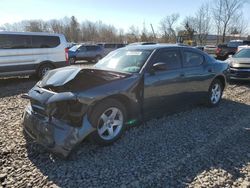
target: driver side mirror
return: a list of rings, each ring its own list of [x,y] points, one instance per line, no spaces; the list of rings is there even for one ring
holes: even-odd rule
[[[228,58],[232,58],[233,56],[234,55],[229,55]]]

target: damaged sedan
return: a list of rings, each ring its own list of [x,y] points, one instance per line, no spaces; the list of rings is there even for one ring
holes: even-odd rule
[[[175,45],[166,45],[156,44],[154,45],[134,45],[119,49],[111,53],[89,69],[83,69],[73,66],[49,71],[42,80],[37,83],[23,98],[28,99],[30,102],[23,115],[23,125],[25,133],[49,150],[64,157],[68,156],[74,147],[88,137],[97,143],[103,145],[108,145],[120,138],[126,127],[149,118],[163,111],[174,108],[185,103],[193,103],[201,101],[212,107],[219,104],[224,89],[227,83],[228,64],[217,61],[213,58],[199,50],[187,47]]]

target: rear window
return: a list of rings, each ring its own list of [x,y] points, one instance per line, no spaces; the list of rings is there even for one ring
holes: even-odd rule
[[[21,35],[17,35],[1,34],[0,37],[0,49],[18,49],[37,48],[52,48],[58,46],[60,43],[60,38],[56,36],[43,36]]]

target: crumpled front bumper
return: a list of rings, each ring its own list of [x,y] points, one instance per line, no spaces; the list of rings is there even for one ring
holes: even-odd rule
[[[33,139],[38,143],[42,145],[50,151],[61,156],[65,158],[69,155],[73,148],[91,133],[95,130],[88,120],[87,115],[84,116],[81,127],[74,127],[62,121],[52,117],[50,121],[48,117],[46,117],[41,115],[33,111],[30,104],[26,109],[23,115],[23,128],[25,132]]]

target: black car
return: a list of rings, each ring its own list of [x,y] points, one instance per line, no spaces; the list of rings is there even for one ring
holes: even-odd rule
[[[70,67],[52,70],[25,95],[23,97],[29,99],[30,103],[27,107],[23,116],[23,124],[25,132],[45,147],[54,152],[66,157],[75,146],[88,136],[91,139],[100,144],[105,145],[110,144],[117,140],[122,134],[126,126],[151,117],[162,110],[166,111],[184,103],[203,101],[209,106],[216,106],[220,101],[224,89],[227,83],[228,63],[219,62],[205,53],[197,49],[174,45],[138,45],[136,46],[130,46],[116,50],[101,60],[91,69],[82,69],[75,67]]]
[[[232,40],[227,44],[222,44],[218,45],[217,49],[216,50],[216,58],[222,60],[226,60],[230,55],[234,55],[237,51],[238,47],[242,45],[250,45],[250,41],[244,40]]]

